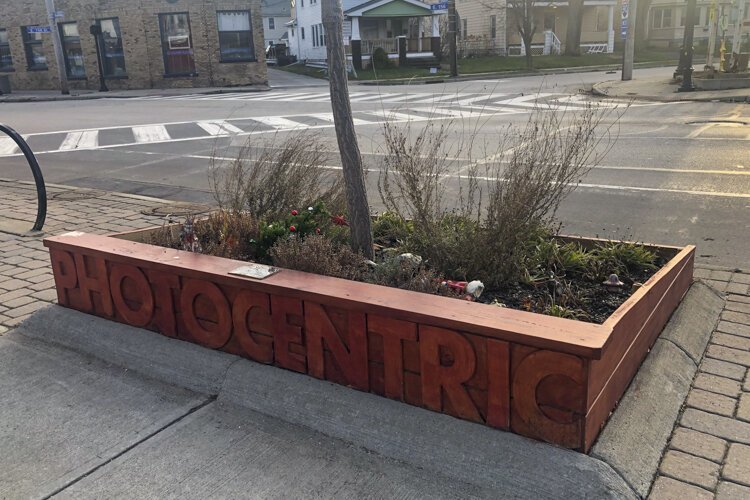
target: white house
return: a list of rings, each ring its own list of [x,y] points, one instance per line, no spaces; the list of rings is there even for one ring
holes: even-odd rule
[[[287,24],[292,18],[290,0],[262,0],[261,7],[263,21],[264,35],[264,46],[267,47],[271,44],[286,43],[287,33]]]
[[[393,57],[397,57],[399,38],[402,38],[409,56],[427,55],[432,56],[439,56],[439,46],[440,28],[439,17],[446,10],[437,10],[430,3],[418,0],[343,0],[344,20],[344,42],[356,68],[362,59],[367,60],[374,49],[380,47]],[[322,61],[326,59],[326,34],[322,23],[321,6],[320,0],[291,0],[294,18],[287,26],[290,52],[300,60],[315,61]]]

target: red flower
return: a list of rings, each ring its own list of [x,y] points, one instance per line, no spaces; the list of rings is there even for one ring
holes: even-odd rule
[[[343,215],[340,215],[336,216],[332,216],[331,219],[332,223],[336,225],[343,226],[347,226],[349,225],[344,216]]]
[[[296,216],[298,215],[298,211],[296,210],[292,210],[291,213],[292,216]]]
[[[296,231],[296,227],[293,225],[292,226],[291,225],[289,229],[291,232],[295,232]]]
[[[316,228],[316,234],[321,234],[321,230],[320,228]]]

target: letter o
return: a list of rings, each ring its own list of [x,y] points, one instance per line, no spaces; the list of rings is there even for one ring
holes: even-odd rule
[[[141,270],[133,265],[119,264],[112,264],[110,276],[110,288],[112,299],[117,310],[129,325],[140,327],[145,327],[150,323],[154,312],[154,297],[149,283]],[[125,278],[129,278],[135,282],[136,289],[139,291],[140,305],[139,309],[131,309],[125,300],[122,291],[123,282]]]
[[[217,285],[203,280],[190,279],[185,282],[180,295],[181,312],[185,325],[196,341],[203,346],[215,349],[223,347],[230,339],[232,332],[232,318],[230,306],[226,298]],[[201,295],[206,296],[213,305],[217,313],[217,328],[205,329],[198,320],[195,310],[195,299]]]

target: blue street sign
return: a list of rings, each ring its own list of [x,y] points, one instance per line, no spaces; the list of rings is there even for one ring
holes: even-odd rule
[[[51,27],[49,26],[28,26],[26,29],[28,34],[37,33],[51,33]]]
[[[444,2],[442,3],[433,4],[430,6],[431,10],[435,11],[442,10],[447,10],[448,8],[448,2]]]

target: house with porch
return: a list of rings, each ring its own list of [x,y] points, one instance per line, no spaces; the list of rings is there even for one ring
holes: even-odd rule
[[[620,0],[585,0],[582,19],[581,41],[581,53],[613,53],[616,39],[615,29],[619,30],[621,19]],[[567,1],[536,2],[534,10],[534,22],[536,29],[532,42],[531,50],[536,55],[560,53],[564,50],[568,19],[570,15]],[[508,24],[507,37],[508,55],[517,55],[525,53],[525,48],[518,32],[515,28],[514,15],[511,9],[508,9],[507,16]]]
[[[430,3],[417,0],[343,0],[344,20],[344,43],[347,48],[347,54],[357,70],[367,65],[373,51],[382,47],[391,59],[406,61],[431,60],[440,56],[440,16],[447,11],[434,8]],[[322,21],[321,0],[293,0],[293,11],[294,19],[288,23],[290,53],[300,60],[311,61],[324,61],[326,57],[326,34]]]

